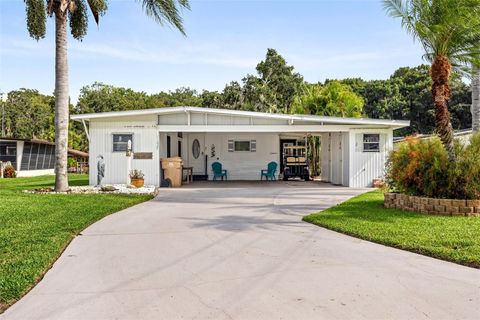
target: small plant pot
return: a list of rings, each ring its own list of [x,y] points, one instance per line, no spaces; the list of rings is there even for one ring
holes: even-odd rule
[[[131,184],[137,188],[143,187],[144,185],[144,179],[133,179],[132,177],[131,182]]]

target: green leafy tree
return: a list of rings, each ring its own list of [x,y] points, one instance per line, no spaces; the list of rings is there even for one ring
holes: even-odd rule
[[[436,127],[434,102],[430,91],[432,83],[430,75],[430,67],[426,65],[421,65],[417,67],[403,67],[396,70],[389,79],[365,81],[361,79],[345,79],[340,82],[350,85],[351,89],[365,99],[364,112],[369,118],[411,120],[410,128],[403,128],[395,132],[399,135],[406,135],[416,133],[429,134],[433,132]],[[454,71],[451,76],[450,83],[450,94],[449,109],[451,116],[452,127],[457,130],[471,127],[471,120],[470,107],[471,99],[468,86],[462,81],[462,74]]]
[[[478,44],[480,43],[480,0],[474,0],[383,0],[386,11],[393,17],[401,19],[402,25],[406,30],[410,34],[421,43],[425,51],[425,58],[432,62],[431,72],[432,84],[431,91],[435,106],[435,115],[437,126],[437,131],[448,152],[450,160],[455,159],[453,140],[453,132],[448,105],[450,97],[450,78],[453,66],[472,66],[479,58]]]
[[[256,67],[259,77],[257,84],[258,93],[260,100],[267,112],[278,112],[289,113],[295,98],[303,82],[303,77],[298,73],[294,72],[294,67],[287,65],[286,61],[275,49],[268,49],[265,60],[260,62]]]
[[[224,108],[224,95],[216,91],[212,91],[205,90],[201,93],[200,97],[201,101],[200,107],[210,108]]]
[[[5,136],[10,137],[28,139],[32,138],[45,139],[49,139],[49,128],[53,127],[54,103],[54,97],[41,94],[36,90],[26,89],[21,89],[9,92],[5,104]]]
[[[157,95],[153,95],[152,98],[162,100],[160,101],[164,102],[156,107],[164,107],[187,106],[201,106],[201,100],[196,90],[186,87],[182,87],[172,91],[166,92],[162,92]]]
[[[303,94],[298,96],[292,109],[294,113],[344,117],[358,117],[362,116],[364,102],[362,97],[354,92],[348,85],[343,84],[338,81],[329,81],[326,85],[322,86],[319,84],[305,84],[303,90]]]
[[[99,83],[95,83],[89,86],[85,86],[81,88],[77,104],[75,109],[75,113],[95,113],[115,111],[132,110],[151,108],[155,107],[151,97],[144,92],[138,92],[128,88],[116,87]]]
[[[88,26],[88,9],[89,7],[97,24],[100,16],[107,11],[107,0],[25,0],[28,31],[31,37],[37,40],[45,37],[46,31],[46,21],[47,15],[55,18],[55,37],[56,47],[55,70],[55,154],[56,161],[55,166],[55,191],[68,191],[67,165],[69,112],[67,46],[67,23],[69,23],[71,35],[78,40],[83,39],[87,32]],[[162,25],[168,23],[184,34],[183,22],[179,10],[183,8],[189,8],[188,0],[140,0],[146,14]]]

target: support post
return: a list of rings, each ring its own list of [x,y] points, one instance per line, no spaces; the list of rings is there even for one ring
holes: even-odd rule
[[[130,140],[128,140],[127,146],[127,150],[126,154],[127,158],[127,175],[126,184],[129,185],[130,185],[131,182],[130,177],[131,166],[132,158],[132,141]]]
[[[82,123],[87,137],[88,142],[90,143],[90,139],[89,132],[88,130],[84,119],[82,119]]]

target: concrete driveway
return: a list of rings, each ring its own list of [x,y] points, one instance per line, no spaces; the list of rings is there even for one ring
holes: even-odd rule
[[[26,296],[2,315],[0,319],[479,319],[480,314],[480,271],[356,239],[302,222],[302,215],[329,207],[364,191],[315,183],[220,183],[197,184],[181,189],[162,189],[156,200],[141,204],[105,218],[87,229],[75,239],[41,282]]]

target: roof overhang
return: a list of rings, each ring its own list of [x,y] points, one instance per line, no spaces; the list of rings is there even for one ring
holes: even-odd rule
[[[124,118],[149,115],[165,115],[179,113],[197,113],[223,115],[232,116],[258,118],[278,120],[288,120],[294,126],[295,121],[308,122],[312,125],[346,125],[353,126],[358,125],[363,127],[368,126],[375,126],[386,127],[396,129],[406,127],[410,125],[410,121],[398,120],[375,119],[363,118],[348,118],[310,115],[295,115],[257,112],[234,110],[195,107],[183,106],[181,107],[173,107],[137,110],[122,111],[98,113],[80,114],[71,116],[71,120],[84,121],[88,121],[101,119]],[[232,131],[232,126],[230,126],[230,131]],[[233,126],[240,127],[238,124]]]

